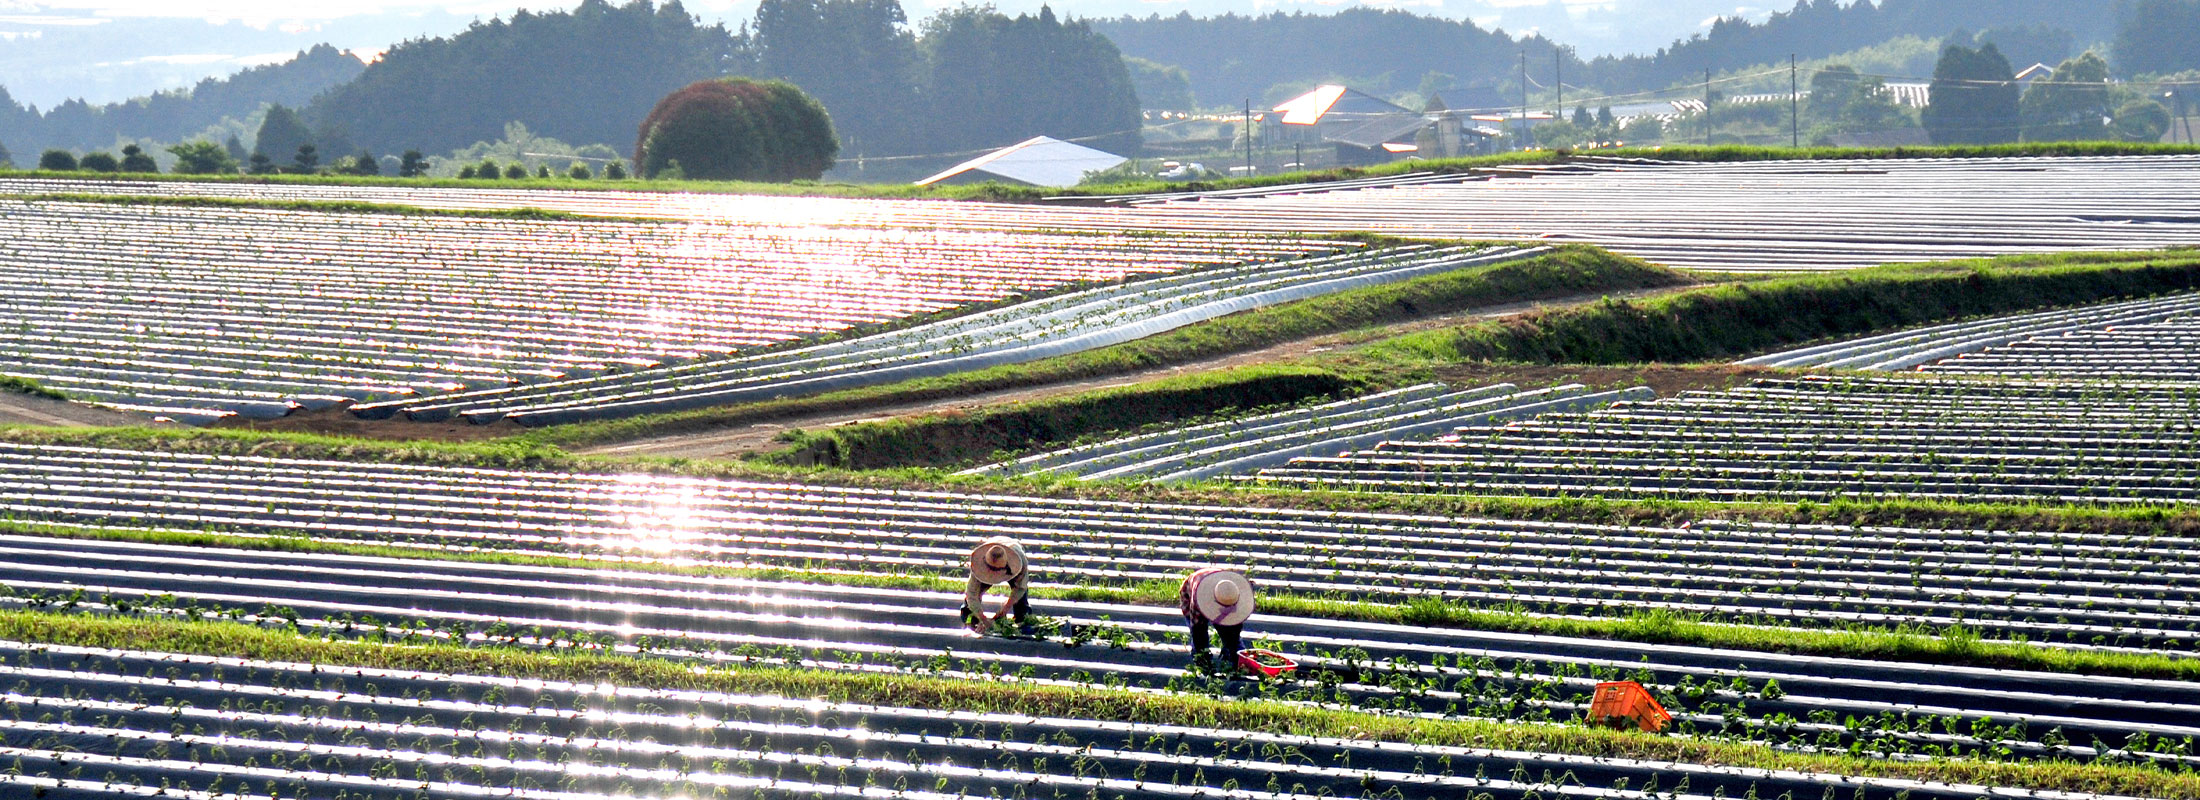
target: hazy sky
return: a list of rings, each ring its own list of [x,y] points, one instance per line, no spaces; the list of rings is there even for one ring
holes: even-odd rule
[[[0,82],[20,101],[48,106],[70,97],[109,102],[191,84],[204,77],[225,76],[246,67],[285,60],[300,49],[324,42],[371,57],[392,44],[415,36],[452,34],[476,19],[509,14],[516,9],[570,9],[580,0],[546,2],[386,0],[303,2],[279,0],[0,0]],[[1708,27],[1721,14],[1761,18],[1771,5],[1791,6],[1794,0],[1757,0],[1756,4],[1725,0],[1055,0],[1049,4],[1061,15],[1092,17],[1270,12],[1275,10],[1326,13],[1353,5],[1401,8],[1424,14],[1470,19],[1485,28],[1501,28],[1513,33],[1539,32],[1588,56],[1651,51]],[[734,27],[753,16],[756,0],[684,0],[687,8],[707,21],[723,21]],[[984,0],[901,0],[913,21],[939,10]],[[1008,14],[1036,10],[1043,0],[990,0]]]
[[[390,14],[482,16],[508,13],[517,8],[570,8],[574,2],[429,2],[422,0],[358,0],[354,2],[288,2],[273,0],[0,0],[0,18],[47,18],[53,24],[78,24],[123,17],[193,18],[221,22],[237,21],[257,26],[312,26],[333,20]],[[1564,17],[1584,19],[1622,10],[1635,14],[1685,6],[1689,16],[1705,22],[1718,13],[1761,17],[1776,0],[1749,2],[1690,0],[1057,0],[1050,4],[1059,12],[1091,16],[1189,11],[1203,15],[1235,10],[1244,13],[1282,9],[1314,12],[1354,5],[1403,8],[1434,15],[1471,18],[1488,25],[1520,27],[1522,23]],[[756,0],[690,0],[684,5],[705,18],[743,19],[751,15]],[[966,0],[904,0],[913,17],[922,17],[937,9],[965,4]],[[1037,7],[1039,0],[996,0],[993,4],[1009,12]],[[1688,31],[1659,31],[1656,35],[1669,39]]]

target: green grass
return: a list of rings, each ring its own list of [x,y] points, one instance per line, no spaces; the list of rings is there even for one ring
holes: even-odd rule
[[[2200,285],[2200,251],[2184,249],[2163,252],[2053,255],[1894,266],[1783,278],[1707,288],[1638,301],[1611,300],[1454,329],[1409,334],[1366,348],[1363,353],[1379,359],[1437,363],[1478,360],[1552,364],[1606,364],[1694,362],[1934,322],[2192,290]]]
[[[1192,419],[1302,403],[1310,399],[1342,397],[1366,388],[1364,382],[1324,369],[1298,366],[1256,366],[1199,373],[1063,397],[985,409],[969,414],[950,414],[868,423],[815,432],[791,431],[785,436],[791,446],[766,458],[774,463],[868,469],[910,466],[953,467],[992,459],[1038,446],[1071,441],[1095,432],[1109,432],[1151,424],[1189,425]]]
[[[1385,603],[1269,592],[1261,596],[1262,609],[1279,615],[1455,629],[1478,630],[1818,656],[2170,680],[2200,680],[2200,659],[2060,649],[1978,638],[1960,625],[1948,629],[1896,628],[1805,629],[1727,624],[1700,617],[1659,611],[1604,618],[1556,617],[1427,597],[1404,603]],[[963,577],[917,571],[893,573],[828,572],[810,564],[770,567],[712,566],[632,558],[448,549],[320,541],[305,534],[251,536],[206,532],[91,528],[0,522],[0,531],[23,535],[291,553],[311,553],[613,571],[956,593],[965,586]],[[1036,586],[1032,590],[1033,599],[1174,607],[1180,586],[1170,581],[1148,581],[1125,585]]]
[[[1133,692],[1090,685],[1071,687],[963,680],[916,674],[850,673],[771,666],[702,667],[674,661],[594,652],[543,651],[445,644],[393,645],[318,639],[230,622],[134,618],[0,610],[0,639],[66,646],[139,650],[364,668],[498,676],[508,678],[816,699],[825,701],[947,711],[992,712],[1461,747],[1488,748],[2024,788],[2155,797],[2200,797],[2200,775],[2137,766],[2043,762],[1992,762],[1944,759],[1907,761],[1786,752],[1758,745],[1575,726],[1520,724],[1475,720],[1430,720],[1267,701]]]
[[[568,177],[510,179],[404,178],[389,176],[319,175],[235,175],[130,174],[17,170],[0,170],[0,178],[56,178],[80,181],[141,182],[145,181],[310,186],[364,186],[398,188],[467,188],[508,190],[607,191],[773,195],[896,199],[979,200],[1015,201],[1035,199],[1042,194],[1036,189],[998,184],[936,187],[918,187],[911,184],[863,184],[807,182],[773,183],[728,181],[575,179]]]
[[[46,386],[32,379],[19,377],[0,375],[0,392],[22,394],[60,400],[69,400],[68,396],[64,393]]]
[[[846,411],[889,404],[922,401],[1121,374],[1203,360],[1320,335],[1345,332],[1488,305],[1545,300],[1598,292],[1616,293],[1691,283],[1695,278],[1587,246],[1565,245],[1546,255],[1520,261],[1461,270],[1389,285],[1363,288],[1228,316],[1115,346],[1033,362],[812,396],[542,429],[527,435],[539,441],[565,446],[580,446],[713,429],[743,422]]]

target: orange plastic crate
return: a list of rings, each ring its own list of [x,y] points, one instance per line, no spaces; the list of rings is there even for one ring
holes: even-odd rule
[[[1596,688],[1588,715],[1589,724],[1601,724],[1616,727],[1634,727],[1646,732],[1659,732],[1670,722],[1671,716],[1640,683],[1630,681],[1600,683]]]

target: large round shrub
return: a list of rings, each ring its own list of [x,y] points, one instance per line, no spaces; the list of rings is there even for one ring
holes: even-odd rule
[[[677,175],[690,179],[782,182],[817,178],[833,165],[839,147],[829,116],[820,103],[787,82],[726,78],[695,82],[672,93],[659,102],[639,128],[634,161],[642,178],[662,176],[677,163]]]

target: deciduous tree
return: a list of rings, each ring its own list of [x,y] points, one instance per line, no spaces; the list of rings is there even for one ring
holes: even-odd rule
[[[825,108],[796,87],[785,82],[730,78],[695,82],[663,98],[639,127],[634,161],[642,178],[658,177],[676,162],[684,178],[707,180],[744,180],[780,182],[820,177],[832,165],[840,147]]]

